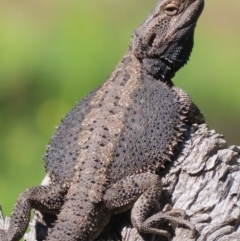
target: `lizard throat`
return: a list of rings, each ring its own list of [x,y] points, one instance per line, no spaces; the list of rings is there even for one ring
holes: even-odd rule
[[[160,59],[146,58],[142,60],[143,65],[147,74],[152,76],[156,79],[158,79],[165,82],[171,82],[171,78],[173,78],[175,74],[176,71],[174,71],[173,65],[168,59],[162,58]]]

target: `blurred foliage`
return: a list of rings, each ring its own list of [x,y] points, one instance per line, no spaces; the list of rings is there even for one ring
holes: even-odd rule
[[[41,158],[44,153],[45,146],[54,130],[67,111],[73,107],[76,101],[80,99],[102,83],[114,68],[126,50],[133,30],[142,22],[156,2],[152,0],[144,1],[135,0],[129,1],[98,0],[78,1],[74,0],[64,1],[58,0],[46,1],[26,0],[18,1],[0,0],[0,88],[0,136],[1,140],[0,151],[1,158],[0,173],[0,203],[4,206],[5,215],[9,215],[19,193],[29,187],[39,184],[45,175]],[[210,127],[224,134],[229,144],[240,144],[240,21],[239,17],[240,1],[234,1],[213,0],[207,2],[196,31],[194,50],[189,63],[174,77],[174,82],[188,93],[203,112]]]

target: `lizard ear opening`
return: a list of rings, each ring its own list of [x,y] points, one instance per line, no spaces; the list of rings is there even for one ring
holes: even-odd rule
[[[150,38],[149,41],[149,46],[152,47],[153,47],[154,43],[154,41],[156,38],[156,33],[153,33]]]

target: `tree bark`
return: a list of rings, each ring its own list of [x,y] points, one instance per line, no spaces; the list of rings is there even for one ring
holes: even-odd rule
[[[228,240],[235,241],[240,240],[240,229],[239,225],[240,221],[240,171],[239,167],[240,163],[240,148],[236,146],[232,146],[228,147],[222,135],[218,134],[213,130],[209,130],[205,123],[201,125],[192,125],[185,134],[183,142],[175,154],[174,161],[167,164],[165,169],[161,171],[160,176],[162,176],[165,187],[160,201],[161,209],[167,204],[171,204],[173,209],[180,209],[185,210],[188,219],[196,228],[197,232],[195,238],[190,238],[190,231],[186,228],[178,226],[167,224],[166,228],[171,232],[173,241],[193,240],[198,241],[224,241]],[[113,241],[122,240],[127,241],[160,240],[165,240],[165,237],[152,237],[148,235],[139,235],[135,229],[131,226],[130,211],[123,214],[113,216],[110,222],[97,240],[108,241]],[[24,240],[29,241],[36,241],[35,229],[38,237],[45,235],[46,229],[42,223],[40,214],[35,212],[34,220],[30,225],[31,231],[25,235]],[[3,220],[0,215],[0,227],[4,225]],[[51,180],[45,179],[45,185]],[[8,226],[5,221],[5,228]]]

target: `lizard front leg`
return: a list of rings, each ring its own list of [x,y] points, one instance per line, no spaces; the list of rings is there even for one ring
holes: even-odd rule
[[[156,211],[159,204],[159,201],[163,187],[160,177],[158,175],[149,173],[142,173],[144,174],[139,174],[128,177],[112,185],[112,187],[107,190],[104,197],[104,201],[108,209],[115,213],[119,213],[124,211],[132,207],[131,216],[131,220],[134,227],[141,233],[149,233],[153,234],[162,235],[166,237],[170,240],[170,235],[168,231],[161,229],[157,227],[159,223],[164,222],[168,222],[185,226],[191,230],[193,236],[195,233],[195,228],[189,221],[185,220],[185,213],[181,210],[172,210],[164,212],[160,211],[153,215],[152,216],[153,211]]]
[[[30,212],[33,208],[46,213],[57,213],[60,209],[63,203],[66,192],[66,190],[59,185],[52,184],[48,186],[38,186],[27,189],[26,191],[19,195],[17,202],[11,215],[10,222],[8,230],[0,230],[0,241],[18,241],[24,234],[28,226],[29,221],[30,217]]]

